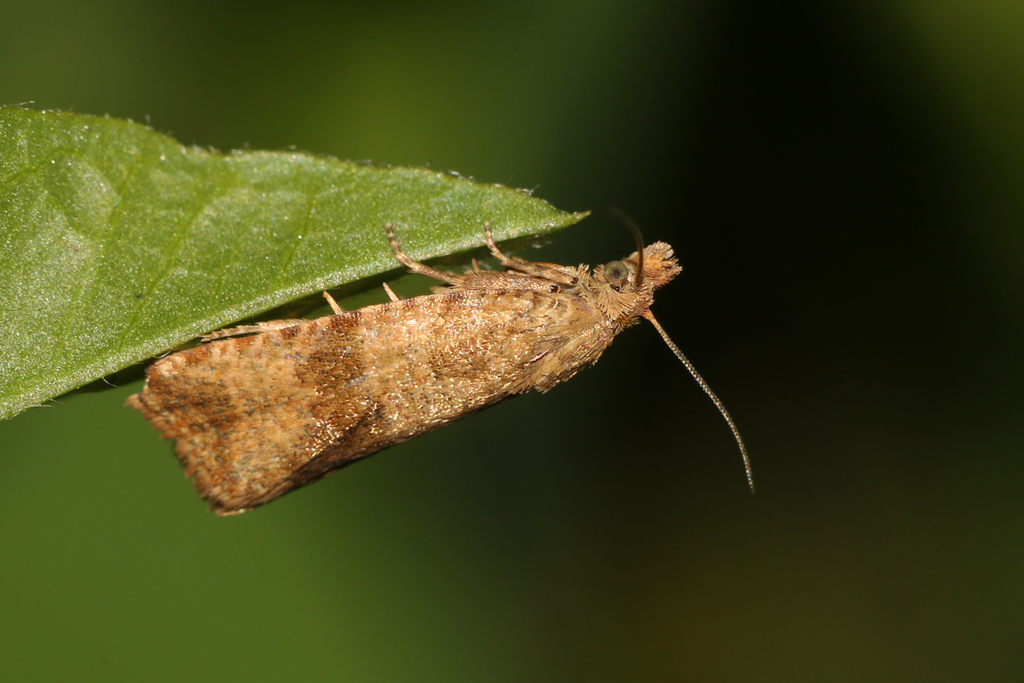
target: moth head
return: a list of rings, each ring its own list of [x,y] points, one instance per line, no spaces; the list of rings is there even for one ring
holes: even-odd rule
[[[638,250],[622,261],[612,261],[597,269],[600,276],[614,291],[640,291],[646,284],[652,292],[673,279],[681,270],[674,257],[672,248],[667,243],[657,242],[645,247],[640,229],[634,221],[617,208],[611,207],[611,212],[622,221],[634,236]]]
[[[596,269],[600,278],[616,291],[623,292],[639,291],[646,286],[653,290],[665,285],[681,272],[681,268],[674,257],[672,248],[666,243],[656,242],[621,260],[612,261]]]

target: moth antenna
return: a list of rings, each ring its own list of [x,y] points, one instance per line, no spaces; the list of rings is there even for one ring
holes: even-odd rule
[[[699,385],[716,406],[730,428],[738,445],[742,457],[749,486],[752,493],[755,491],[750,460],[745,445],[733,420],[721,401],[676,344],[670,338],[667,333],[648,310],[643,313],[643,317],[652,323],[670,349],[684,365]]]
[[[621,221],[623,222],[633,235],[637,244],[638,262],[636,274],[634,282],[634,290],[639,290],[643,282],[644,258],[644,242],[641,231],[635,222],[623,212],[616,207],[612,206],[609,210]]]

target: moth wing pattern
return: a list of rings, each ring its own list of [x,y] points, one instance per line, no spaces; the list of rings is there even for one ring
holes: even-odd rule
[[[535,387],[545,389],[575,373],[582,365],[566,362],[567,357],[596,358],[611,339],[578,334],[565,344],[569,320],[593,314],[578,297],[528,292],[497,294],[484,290],[453,291],[384,304],[245,337],[221,339],[158,360],[148,371],[145,391],[130,398],[129,404],[142,412],[167,439],[176,439],[176,453],[201,494],[220,514],[251,509],[349,463]],[[487,334],[472,333],[483,325]]]

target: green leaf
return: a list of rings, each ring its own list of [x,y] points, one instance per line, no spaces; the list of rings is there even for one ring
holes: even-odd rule
[[[309,294],[397,269],[382,226],[392,222],[405,250],[417,260],[464,251],[483,245],[483,223],[490,220],[497,240],[542,235],[578,222],[585,214],[566,214],[523,192],[424,169],[381,168],[297,152],[242,152],[223,154],[189,146],[129,121],[4,107],[0,111],[0,419],[178,345],[191,338]]]

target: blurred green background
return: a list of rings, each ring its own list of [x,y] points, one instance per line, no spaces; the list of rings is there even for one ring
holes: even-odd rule
[[[122,2],[0,2],[0,102],[132,118],[191,143],[227,150],[297,148],[353,159],[454,170],[478,179],[529,188],[564,210],[597,210],[536,256],[561,263],[602,263],[631,251],[631,238],[603,209],[614,203],[678,251],[685,273],[660,293],[653,311],[727,403],[749,444],[759,491],[748,494],[736,446],[713,407],[646,324],[621,336],[598,365],[550,393],[517,399],[365,461],[258,511],[225,520],[206,513],[165,442],[122,402],[138,385],[66,398],[0,425],[0,675],[5,680],[667,681],[1008,681],[1024,677],[1024,465],[1024,362],[1024,4],[993,0],[783,1],[453,2]]]

